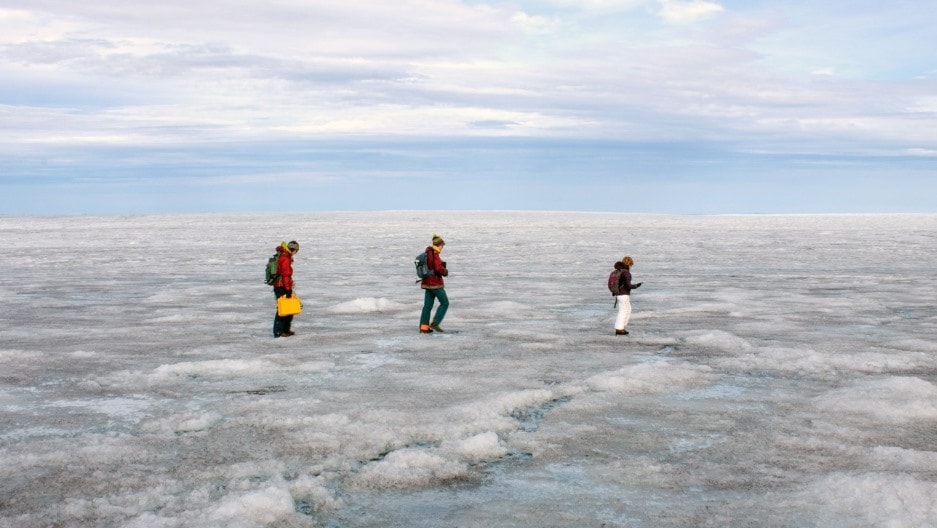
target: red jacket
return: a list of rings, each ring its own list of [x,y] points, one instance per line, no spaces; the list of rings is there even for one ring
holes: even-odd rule
[[[276,287],[280,287],[289,290],[293,290],[292,269],[292,255],[289,251],[281,245],[276,248],[276,250],[279,254],[277,261],[277,269],[278,277],[273,286]]]
[[[445,287],[443,277],[448,275],[445,262],[441,260],[440,255],[431,245],[426,248],[427,258],[427,265],[433,273],[421,281],[421,288],[426,289],[436,289]]]

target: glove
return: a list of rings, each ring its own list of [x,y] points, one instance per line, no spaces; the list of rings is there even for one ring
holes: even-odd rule
[[[633,285],[633,289],[636,289],[640,287],[642,283],[638,282],[640,283],[637,283]]]
[[[292,290],[288,290],[285,294],[286,298],[292,298],[293,293]]]

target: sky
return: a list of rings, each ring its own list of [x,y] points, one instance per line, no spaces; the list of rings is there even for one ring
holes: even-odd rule
[[[774,213],[936,212],[937,202],[937,10],[921,1],[556,0],[499,2],[440,0],[268,0],[262,1],[0,0],[0,215],[272,211],[437,210],[566,210],[697,214]]]

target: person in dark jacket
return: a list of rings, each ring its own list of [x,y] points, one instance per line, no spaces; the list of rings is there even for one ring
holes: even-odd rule
[[[292,277],[293,272],[292,267],[293,256],[299,251],[299,243],[293,240],[288,243],[285,242],[276,248],[278,254],[277,263],[277,278],[273,285],[274,294],[277,299],[282,296],[292,297],[294,284]],[[295,334],[291,331],[292,315],[286,316],[281,316],[277,313],[274,319],[273,330],[274,337],[288,337]]]
[[[427,265],[431,271],[430,275],[421,281],[421,287],[424,291],[424,304],[421,315],[420,326],[420,333],[444,332],[440,325],[447,311],[449,303],[444,287],[444,278],[448,275],[446,262],[442,260],[440,255],[445,243],[442,238],[434,234],[432,240],[432,245],[426,248],[427,258]],[[431,315],[434,302],[438,298],[439,304],[431,323]]]
[[[615,324],[615,335],[625,335],[630,334],[626,328],[630,320],[631,312],[630,291],[639,287],[642,283],[632,284],[630,269],[634,264],[633,259],[629,256],[624,256],[621,261],[615,263],[614,268],[620,272],[618,282],[618,292],[616,295],[616,300],[619,309]]]

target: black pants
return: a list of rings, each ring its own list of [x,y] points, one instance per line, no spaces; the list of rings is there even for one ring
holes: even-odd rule
[[[278,311],[275,316],[273,327],[273,333],[274,337],[278,337],[282,334],[291,331],[291,324],[293,317],[292,315],[286,316],[279,316]],[[275,298],[278,298],[286,294],[288,290],[282,287],[274,287]]]

